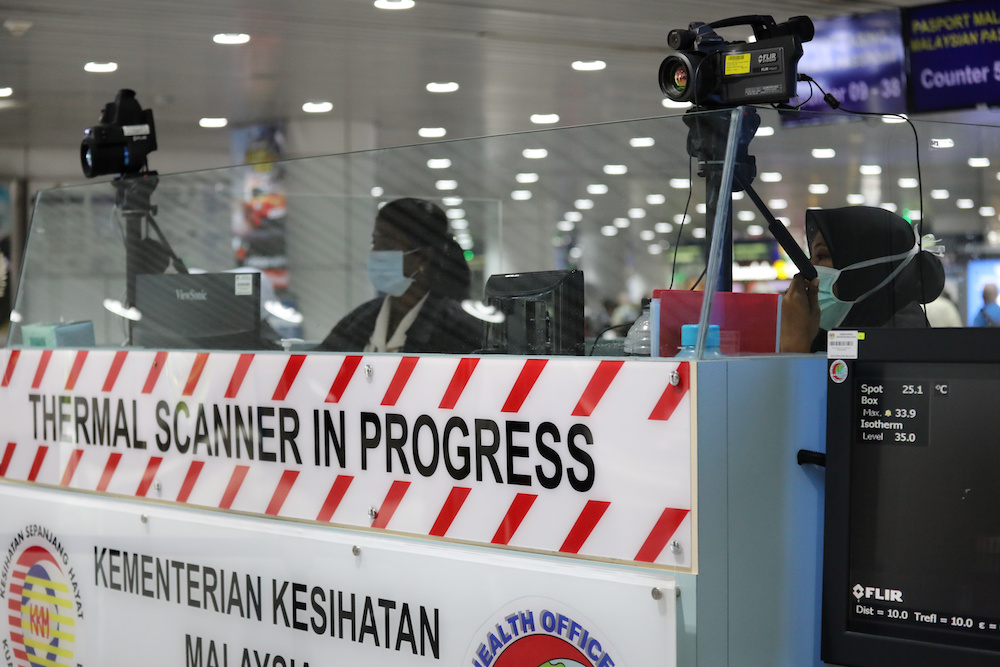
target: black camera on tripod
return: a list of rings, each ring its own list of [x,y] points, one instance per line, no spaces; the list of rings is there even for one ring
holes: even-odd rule
[[[797,64],[802,55],[802,43],[814,38],[813,22],[806,16],[794,17],[778,25],[771,16],[749,15],[726,19],[710,23],[692,22],[687,29],[674,29],[668,35],[668,46],[677,52],[664,58],[659,70],[660,88],[667,97],[677,102],[690,102],[699,107],[704,107],[764,103],[786,103],[794,96],[797,77]],[[726,42],[714,29],[741,25],[752,26],[756,42]]]
[[[89,178],[107,174],[136,175],[145,170],[148,154],[158,149],[152,110],[148,109],[143,110],[135,98],[136,94],[133,90],[121,89],[114,100],[103,107],[98,125],[87,129],[81,147],[81,163],[85,176]]]

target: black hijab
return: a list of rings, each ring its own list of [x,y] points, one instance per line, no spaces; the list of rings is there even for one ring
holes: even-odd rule
[[[859,262],[906,253],[919,243],[911,226],[905,219],[885,209],[860,206],[810,211],[806,212],[806,231],[810,246],[816,233],[820,233],[825,241],[835,268],[842,269]],[[928,303],[939,296],[944,286],[944,271],[940,260],[935,256],[918,248],[917,253],[891,281],[852,307],[840,327],[928,326],[919,304]],[[887,278],[907,257],[844,272],[836,283],[838,297],[849,302],[864,294]]]

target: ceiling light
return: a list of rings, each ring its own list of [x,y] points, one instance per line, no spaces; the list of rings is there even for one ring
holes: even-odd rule
[[[537,173],[525,172],[516,174],[515,178],[518,183],[525,184],[535,183],[539,180],[539,176]]]
[[[748,222],[752,221],[756,219],[756,214],[752,211],[746,210],[742,210],[737,213],[737,219],[744,222]]]
[[[736,191],[731,193],[731,199],[734,201],[740,201],[744,199],[745,193],[742,191]]]
[[[222,128],[228,126],[228,119],[219,117],[215,118],[210,117],[200,118],[199,123],[200,127],[205,128]]]
[[[692,235],[694,238],[701,239],[706,238],[706,231],[704,227],[699,227],[692,230]]]
[[[452,163],[450,159],[445,158],[441,158],[435,159],[432,158],[427,160],[427,167],[431,169],[445,169],[450,167]]]
[[[372,197],[381,197],[384,193],[384,188],[378,186],[372,187],[370,193]]]
[[[696,204],[695,209],[697,213],[701,214],[705,214],[707,211],[707,205],[703,202],[701,202]]]
[[[672,100],[669,98],[665,98],[662,100],[662,104],[665,108],[674,109],[686,109],[691,107],[693,105],[689,102],[679,102]]]
[[[906,177],[898,179],[898,184],[900,188],[909,189],[917,188],[919,184],[918,179],[910,177]]]
[[[601,195],[605,194],[610,190],[606,184],[589,184],[587,187],[588,194],[595,195]]]
[[[658,233],[666,234],[671,232],[673,229],[673,225],[668,222],[659,222],[654,225],[654,231]]]
[[[630,139],[630,146],[637,148],[651,147],[655,145],[655,140],[651,137],[637,137]]]
[[[785,210],[788,206],[788,202],[784,199],[777,198],[769,200],[768,205],[770,209],[777,210]]]
[[[930,141],[931,148],[952,148],[955,144],[953,139],[949,138],[932,138]]]
[[[575,223],[571,221],[567,220],[562,220],[557,222],[556,226],[559,231],[565,232],[569,232],[575,230]]]
[[[865,204],[866,200],[865,196],[862,194],[854,193],[846,195],[846,200],[848,204],[853,205],[861,205]]]
[[[817,195],[826,194],[829,192],[829,186],[825,184],[819,183],[813,183],[808,186],[809,193]]]
[[[454,82],[431,82],[426,85],[426,89],[430,92],[435,93],[449,93],[457,91],[459,88],[459,84]]]
[[[689,214],[675,214],[673,219],[676,224],[682,225],[691,222],[692,218]],[[669,223],[659,223],[664,224],[671,228],[666,230],[668,233],[672,228]],[[658,228],[657,231],[661,231]]]
[[[996,211],[994,207],[990,206],[984,206],[980,207],[978,211],[980,216],[985,217],[991,217],[996,215]]]
[[[616,236],[618,233],[618,228],[612,225],[606,225],[601,227],[600,231],[603,236],[610,237]]]
[[[783,226],[788,227],[792,226],[791,225],[791,220],[787,217],[781,216],[776,218],[776,220],[780,222]]]
[[[553,113],[551,114],[532,114],[530,118],[531,122],[537,124],[550,124],[557,123],[560,119],[559,115]]]
[[[223,45],[236,45],[245,44],[250,41],[250,35],[245,33],[218,33],[213,36],[213,42]]]
[[[564,219],[571,222],[578,222],[582,221],[583,217],[582,213],[578,211],[570,211],[564,214]]]
[[[426,127],[418,129],[418,136],[425,138],[438,138],[446,136],[446,129],[442,127]]]
[[[546,149],[542,148],[535,149],[524,149],[522,152],[522,156],[528,159],[542,159],[547,157],[548,153]]]
[[[452,196],[448,197],[442,197],[442,205],[450,207],[456,207],[462,205],[463,201],[461,197]]]
[[[814,148],[811,152],[812,156],[817,159],[829,159],[835,157],[836,153],[834,149],[830,148]]]
[[[439,190],[453,190],[457,188],[457,181],[453,180],[439,180],[435,183],[435,187]]]
[[[332,111],[333,107],[332,103],[328,101],[322,101],[320,102],[307,102],[303,104],[302,108],[305,113],[326,113]]]
[[[755,133],[755,137],[766,137],[773,136],[775,132],[774,128],[770,126],[766,126],[762,125],[757,129]]]
[[[10,97],[13,93],[13,92],[12,88],[8,87],[2,87],[4,88],[0,88],[0,97]]]
[[[648,242],[654,240],[656,236],[656,234],[653,230],[646,229],[639,231],[639,236],[641,240]]]
[[[880,207],[891,212],[895,212],[899,209],[895,203],[888,202],[884,202],[883,202]]]
[[[907,118],[905,114],[897,114],[893,115],[882,115],[882,121],[887,124],[902,123],[906,122]]]
[[[463,218],[457,218],[450,221],[452,228],[459,231],[466,230],[469,228],[469,223],[467,219]]]
[[[577,260],[581,258],[583,254],[583,249],[577,246],[573,246],[568,252],[570,259]]]
[[[661,194],[648,194],[645,198],[646,203],[650,205],[661,205],[665,203],[666,199],[665,195]]]
[[[956,200],[956,206],[961,209],[972,209],[975,205],[973,199],[966,199],[964,198]]]
[[[527,190],[516,190],[511,193],[511,199],[518,201],[523,201],[531,199],[532,195],[531,191]]]
[[[764,232],[764,228],[759,225],[749,225],[746,231],[749,236],[761,236]]]
[[[778,172],[762,172],[759,176],[761,181],[767,183],[771,183],[780,182],[782,179],[782,174]]]
[[[574,202],[574,206],[578,209],[586,210],[594,208],[594,201],[587,199],[579,199]]]
[[[657,255],[662,254],[663,250],[662,246],[658,244],[650,244],[648,247],[648,253],[652,255]]]
[[[376,8],[390,10],[396,10],[409,9],[415,6],[414,0],[374,0],[374,5]]]
[[[466,217],[466,211],[461,208],[449,208],[446,212],[446,216],[450,219],[460,219]]]
[[[614,219],[612,224],[617,228],[621,229],[625,229],[629,227],[631,223],[630,218],[623,217],[619,217]]]
[[[629,218],[636,219],[641,219],[646,217],[646,211],[641,208],[630,208],[628,212]]]
[[[603,169],[604,173],[608,175],[622,175],[628,172],[626,165],[614,165],[610,164],[604,166]]]
[[[970,157],[967,162],[970,167],[977,168],[984,168],[990,166],[990,162],[989,158],[985,157]]]
[[[881,166],[877,165],[860,165],[859,172],[863,175],[876,175],[881,174],[882,170]]]
[[[682,178],[670,178],[668,183],[671,188],[678,189],[685,189],[690,188],[691,184],[690,179]]]
[[[578,61],[580,60],[572,62],[572,69],[579,71],[599,71],[605,69],[606,63],[600,60],[588,61]]]
[[[87,62],[84,67],[85,71],[92,73],[106,73],[115,72],[118,67],[117,63],[113,62],[97,63],[99,62]]]

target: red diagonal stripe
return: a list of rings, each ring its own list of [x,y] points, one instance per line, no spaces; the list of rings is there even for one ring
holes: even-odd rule
[[[409,481],[394,481],[376,516],[371,527],[383,529],[386,528],[407,490],[410,485]]]
[[[12,350],[10,354],[5,372],[3,378],[2,383],[0,386],[5,387],[9,386],[14,370],[20,355],[20,350]]]
[[[2,460],[0,463],[0,477],[5,477],[8,468],[14,452],[16,448],[16,444],[13,442],[8,442]]]
[[[185,386],[182,393],[183,396],[191,396],[196,389],[209,357],[208,353],[203,352],[197,354]]]
[[[28,481],[34,482],[37,478],[44,460],[47,453],[48,447],[44,446],[40,446],[37,451],[28,476]],[[82,454],[82,450],[78,452]]]
[[[153,390],[158,379],[165,365],[167,357],[167,352],[160,351],[156,353],[153,363],[148,375],[144,386],[142,390],[142,394],[150,394]]]
[[[684,509],[666,508],[663,512],[646,540],[633,560],[640,562],[654,563],[683,520],[688,514],[690,510]]]
[[[191,494],[204,465],[204,461],[192,461],[177,498],[177,502],[186,503]]]
[[[353,480],[353,476],[338,475],[331,488],[317,517],[317,521],[329,522],[343,498],[348,488]]]
[[[362,360],[362,356],[353,355],[345,357],[329,392],[325,402],[330,403],[337,403],[342,397],[355,371]]]
[[[60,482],[60,486],[68,487],[70,483],[81,458],[83,454],[83,450],[77,449],[72,452]],[[32,469],[31,481],[33,481],[41,464],[41,460],[44,456],[43,448],[41,446]]]
[[[402,357],[396,371],[383,399],[381,405],[384,406],[394,406],[398,400],[410,377],[418,361],[418,357]]]
[[[231,509],[233,503],[238,492],[242,485],[249,470],[249,466],[238,465],[235,468],[220,503],[219,507],[223,509]]]
[[[525,517],[536,499],[538,495],[518,493],[492,539],[492,543],[502,545],[507,545]]]
[[[282,476],[266,510],[266,514],[275,516],[279,514],[281,508],[293,486],[299,474],[299,471],[286,470]]]
[[[583,510],[559,550],[560,552],[577,554],[580,550],[610,505],[611,502],[590,500],[586,504]]]
[[[154,480],[159,467],[162,462],[162,457],[151,457],[148,463],[135,495],[139,497],[145,497]]]
[[[464,391],[478,363],[479,358],[462,358],[459,363],[457,368],[451,379],[450,383],[439,406],[442,409],[453,409]]]
[[[602,398],[624,363],[624,360],[602,360],[572,413],[573,416],[590,416]]]
[[[65,388],[68,391],[72,391],[74,388],[82,369],[88,355],[88,351],[84,350],[79,350],[76,354],[74,360]]]
[[[520,410],[529,393],[538,379],[542,371],[547,363],[547,359],[527,359],[525,364],[508,397],[501,411],[515,413]]]
[[[44,350],[41,355],[38,367],[32,383],[32,389],[38,389],[42,381],[52,355],[52,350]]]
[[[272,400],[279,401],[284,401],[292,386],[306,358],[306,355],[291,355],[288,359],[286,366],[273,395]]]
[[[225,398],[230,399],[235,398],[240,389],[255,355],[251,353],[246,354],[241,354],[238,360],[237,364],[230,382],[225,393]]]
[[[690,366],[689,362],[680,362],[676,370],[680,379],[679,383],[675,386],[668,384],[666,388],[653,409],[648,419],[668,421],[684,396],[687,392],[690,385]]]
[[[106,393],[112,391],[121,371],[128,352],[124,350],[116,351],[116,353],[102,389]]]
[[[432,536],[442,537],[446,535],[450,527],[467,498],[471,489],[464,487],[453,487],[447,499],[433,525],[429,533]]]
[[[106,491],[111,481],[122,456],[121,454],[116,452],[111,454],[110,455],[96,490],[102,492]]]

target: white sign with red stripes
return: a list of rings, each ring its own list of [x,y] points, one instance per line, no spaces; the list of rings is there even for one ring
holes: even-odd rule
[[[195,505],[601,559],[630,561],[686,570],[695,570],[691,414],[687,363],[563,358],[160,352],[133,350],[12,350],[0,351],[0,477]]]

